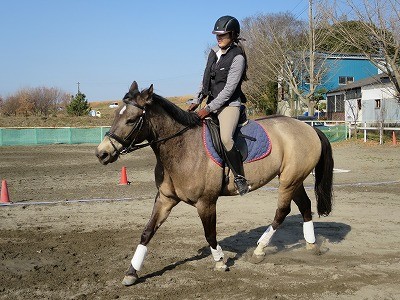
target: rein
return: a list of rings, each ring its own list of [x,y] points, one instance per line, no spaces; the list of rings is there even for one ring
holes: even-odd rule
[[[141,106],[136,103],[128,103],[142,110],[143,112],[139,119],[135,124],[129,134],[124,138],[122,138],[110,131],[109,131],[104,135],[108,137],[111,144],[118,155],[123,155],[151,145],[163,142],[176,137],[180,135],[190,129],[190,126],[187,126],[175,133],[170,136],[142,144],[136,144],[135,141],[144,124],[145,107]],[[123,146],[120,150],[116,147],[112,140],[113,139],[115,140]],[[136,130],[136,135],[129,141],[131,137],[135,132]]]

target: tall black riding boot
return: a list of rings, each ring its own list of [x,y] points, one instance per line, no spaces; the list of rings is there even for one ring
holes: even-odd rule
[[[247,183],[247,181],[244,176],[244,172],[241,154],[240,153],[234,145],[233,148],[229,151],[224,150],[226,151],[225,152],[226,161],[229,167],[232,171],[234,175],[234,182],[237,189],[240,195],[243,195],[249,192],[249,187]]]

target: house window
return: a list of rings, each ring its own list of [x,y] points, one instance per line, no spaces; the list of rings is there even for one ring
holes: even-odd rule
[[[333,112],[334,111],[335,101],[335,96],[327,96],[327,109],[329,112]]]
[[[357,102],[358,110],[361,110],[362,106],[362,104],[361,99],[357,99]]]
[[[380,109],[381,107],[381,99],[376,99],[375,102],[375,107],[376,109]]]
[[[335,112],[344,112],[344,94],[340,94],[342,95],[336,95],[335,104]]]
[[[340,94],[338,95],[328,96],[327,99],[327,110],[330,112],[336,112],[334,113],[340,112],[344,112],[345,104],[345,98],[344,94]]]
[[[339,85],[346,85],[346,84],[354,82],[354,77],[350,76],[339,76]]]

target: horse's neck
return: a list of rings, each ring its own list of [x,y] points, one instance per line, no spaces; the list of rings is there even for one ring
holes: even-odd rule
[[[149,121],[150,139],[157,140],[165,138],[174,134],[185,127],[176,121],[166,113],[161,113],[157,112],[150,115]]]
[[[191,128],[186,131],[179,134],[186,126],[181,124],[168,115],[159,113],[155,114],[152,114],[150,120],[149,119],[150,140],[155,141],[171,137],[171,138],[164,142],[157,143],[153,143],[152,148],[157,158],[164,162],[174,159],[178,156],[184,159],[187,151],[196,151],[201,149],[201,127],[197,127]]]

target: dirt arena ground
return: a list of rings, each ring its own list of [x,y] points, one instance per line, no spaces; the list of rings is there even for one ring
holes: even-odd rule
[[[129,287],[122,286],[121,281],[139,240],[140,235],[150,215],[156,191],[153,181],[154,156],[149,149],[143,149],[123,157],[113,165],[101,166],[94,155],[94,145],[63,145],[24,147],[0,147],[0,177],[7,180],[10,198],[15,204],[0,207],[0,299],[236,299],[400,299],[400,146],[344,142],[334,144],[335,168],[349,171],[337,171],[334,178],[335,208],[329,217],[315,218],[315,230],[322,255],[316,255],[306,250],[302,234],[302,221],[296,206],[275,235],[264,260],[257,264],[252,263],[250,256],[259,237],[273,218],[277,201],[276,181],[243,197],[224,197],[219,200],[217,227],[220,244],[225,251],[230,272],[213,272],[213,262],[204,238],[201,223],[194,208],[184,204],[178,205],[151,242],[139,283]],[[118,185],[122,165],[127,167],[130,186]],[[305,184],[311,188],[313,180],[311,175]],[[314,200],[313,191],[309,190],[310,197]]]

